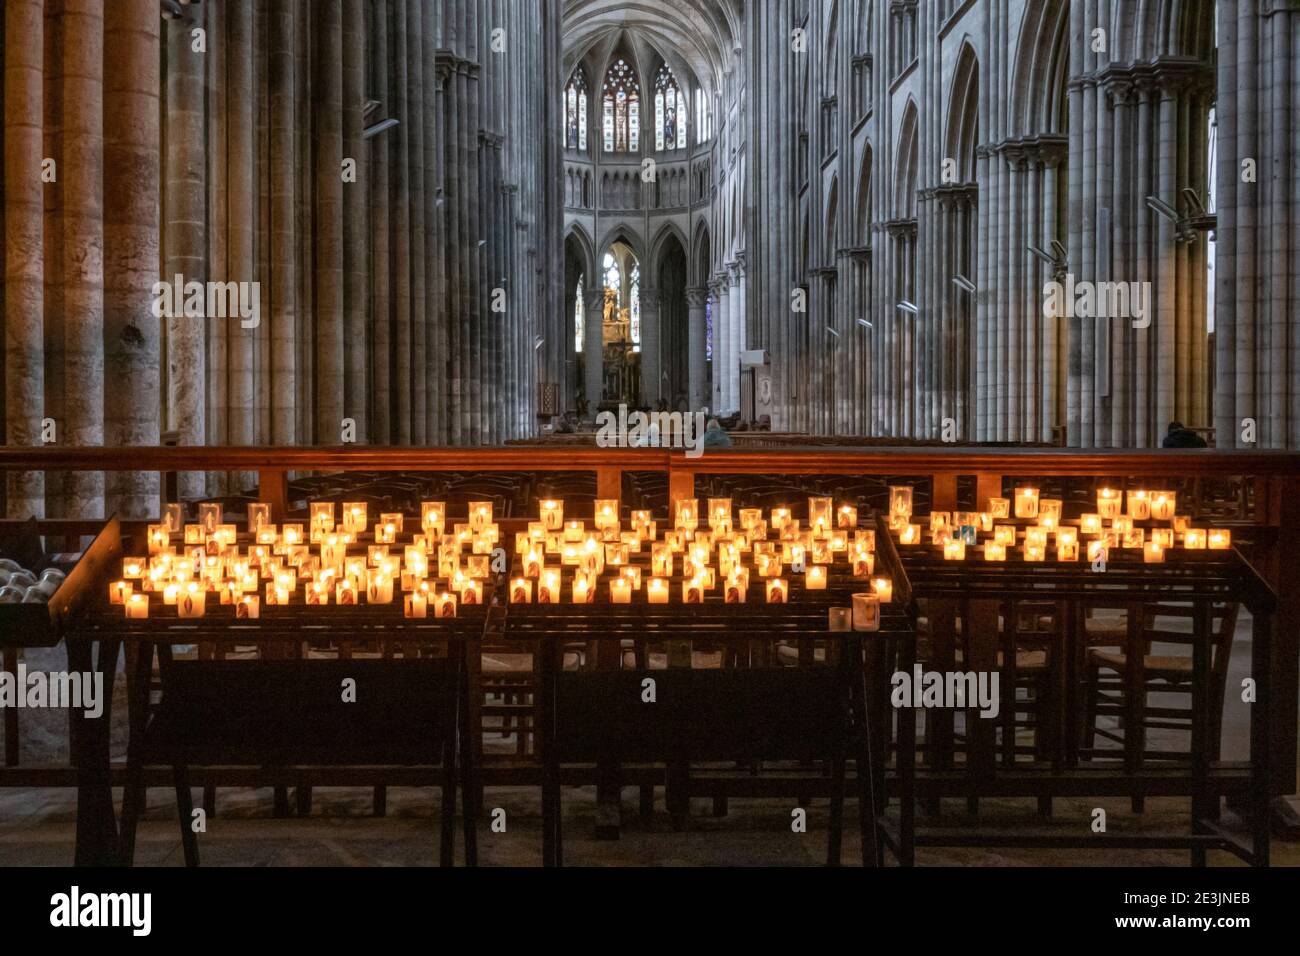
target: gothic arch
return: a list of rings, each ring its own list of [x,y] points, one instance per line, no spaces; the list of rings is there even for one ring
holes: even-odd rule
[[[979,61],[968,39],[962,44],[949,93],[944,157],[956,160],[957,183],[976,183],[976,151],[979,141]]]
[[[1069,112],[1062,109],[1065,100],[1069,68],[1068,30],[1069,26],[1069,7],[1065,0],[1030,0],[1025,9],[1017,51],[1013,76],[1008,135],[1021,136],[1064,132],[1064,118]]]
[[[579,263],[585,276],[591,276],[595,274],[596,260],[593,243],[582,225],[574,222],[566,231],[564,239],[566,254],[571,248],[579,258]]]
[[[918,153],[918,112],[914,101],[910,97],[904,110],[897,141],[897,150],[895,163],[894,200],[893,219],[915,219],[917,212]]]
[[[707,220],[702,218],[695,231],[694,243],[692,247],[694,265],[691,279],[693,286],[702,287],[707,285],[712,270],[711,249],[711,240]]]
[[[681,230],[674,222],[663,223],[659,229],[650,246],[650,262],[658,262],[663,254],[670,239],[675,240],[680,248],[684,251],[689,248],[689,244]]]
[[[854,245],[861,247],[869,246],[871,241],[871,229],[873,214],[872,167],[873,161],[873,150],[869,143],[865,148],[859,168],[854,228]]]
[[[837,175],[832,178],[825,207],[823,224],[824,228],[822,257],[825,265],[832,268],[835,264],[836,254],[840,244],[839,203],[839,180]]]

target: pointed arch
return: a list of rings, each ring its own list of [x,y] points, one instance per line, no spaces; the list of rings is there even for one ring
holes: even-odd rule
[[[967,40],[962,43],[949,93],[944,157],[956,160],[957,181],[963,183],[976,183],[976,152],[979,141],[979,62],[972,45]]]
[[[859,247],[870,246],[874,199],[872,187],[872,175],[873,153],[872,147],[869,143],[865,146],[859,167],[856,200],[854,244]]]
[[[915,219],[917,214],[918,148],[918,111],[914,101],[910,97],[904,109],[897,141],[897,150],[895,162],[894,197],[893,219]]]

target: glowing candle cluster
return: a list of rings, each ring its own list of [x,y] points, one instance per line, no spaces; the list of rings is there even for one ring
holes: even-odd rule
[[[1090,563],[1105,562],[1111,550],[1122,549],[1140,552],[1146,564],[1164,563],[1166,552],[1180,545],[1187,550],[1229,550],[1232,546],[1231,530],[1192,528],[1188,517],[1177,514],[1177,493],[1165,490],[1099,488],[1094,512],[1085,512],[1074,520],[1066,520],[1062,500],[1041,497],[1038,487],[1017,487],[1012,498],[990,498],[983,513],[933,511],[929,517],[928,543],[948,561],[965,561],[971,553],[982,554],[984,562],[1003,563],[1018,545],[1025,562],[1042,562],[1053,556],[1060,563],[1074,563],[1085,557]],[[911,512],[912,493],[909,488],[891,488],[889,528],[903,546],[923,546],[926,542]],[[1013,515],[1026,526],[1003,523]]]

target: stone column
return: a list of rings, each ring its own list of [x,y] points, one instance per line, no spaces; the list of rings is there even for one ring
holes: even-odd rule
[[[167,146],[164,155],[164,274],[170,281],[180,274],[186,282],[206,282],[205,244],[206,216],[204,134],[204,54],[192,51],[189,22],[175,19],[166,24],[168,51],[165,122]],[[181,445],[202,445],[206,442],[205,389],[206,376],[205,319],[184,317],[178,308],[176,317],[167,320],[168,426],[179,433]],[[181,497],[198,497],[205,493],[205,482],[202,474],[182,472],[177,483]]]
[[[706,349],[706,307],[710,296],[709,289],[702,287],[694,287],[686,290],[688,309],[688,336],[687,349],[688,371],[688,399],[691,410],[697,410],[703,407],[707,400],[705,393]],[[715,363],[717,359],[717,350],[715,344]],[[675,396],[668,396],[670,403]]]
[[[60,91],[63,101],[63,152],[59,170],[64,188],[62,278],[64,285],[65,341],[64,407],[66,420],[61,438],[74,447],[104,444],[104,370],[103,93],[103,5],[95,0],[64,0],[61,22],[65,68]],[[73,472],[67,477],[66,518],[94,518],[103,516],[104,484],[102,472]],[[203,403],[201,383],[194,388],[200,416]]]
[[[640,289],[641,362],[641,391],[643,404],[654,410],[662,394],[662,335],[661,296],[657,289]]]
[[[594,290],[587,290],[585,294],[584,353],[585,373],[584,394],[588,403],[588,416],[593,420],[598,411],[603,394],[603,329],[605,298],[604,288]]]
[[[110,445],[143,446],[159,444],[160,324],[152,312],[152,286],[159,272],[160,20],[155,0],[124,0],[115,6],[105,34],[106,83],[104,110],[106,135],[104,149],[105,205],[104,212],[105,286],[104,374],[112,386],[104,390],[105,441]],[[115,506],[123,518],[150,519],[158,514],[158,472],[120,472],[115,477],[110,509]]]
[[[729,264],[731,287],[730,291],[731,321],[729,332],[729,344],[730,364],[726,372],[729,390],[729,401],[725,408],[719,410],[729,414],[740,409],[740,366],[741,352],[745,349],[746,335],[746,308],[745,263],[744,257],[740,256],[735,262]]]
[[[40,446],[44,383],[44,293],[42,148],[44,99],[43,84],[44,21],[42,0],[5,0],[4,16],[4,168],[5,392],[6,442],[15,446]],[[43,472],[7,472],[8,518],[45,517],[45,482]]]
[[[295,445],[298,435],[298,305],[297,247],[301,239],[297,223],[298,159],[295,143],[297,128],[297,98],[293,10],[283,3],[268,11],[270,56],[268,66],[268,85],[272,93],[269,105],[269,133],[271,162],[270,217],[272,223],[270,249],[270,309],[265,311],[263,321],[269,321],[269,354],[263,353],[263,361],[270,364],[271,395],[254,402],[252,395],[255,377],[251,372],[235,383],[237,392],[247,388],[249,408],[270,405],[270,440],[275,445]],[[253,44],[251,3],[242,2],[229,5],[232,29],[238,29],[249,45]],[[250,251],[247,267],[253,267]],[[252,102],[251,89],[247,101]]]
[[[730,404],[730,381],[729,370],[736,359],[732,354],[732,340],[731,325],[732,321],[730,288],[728,273],[724,271],[715,277],[714,340],[714,368],[715,374],[714,397],[710,405],[710,413],[717,414]]]

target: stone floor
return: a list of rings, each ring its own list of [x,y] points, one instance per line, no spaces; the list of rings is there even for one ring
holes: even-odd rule
[[[363,789],[324,789],[316,791],[310,817],[273,819],[270,790],[219,790],[217,811],[199,840],[204,865],[433,865],[437,857],[437,796],[431,790],[391,789],[386,818],[371,817],[371,792]],[[825,859],[827,810],[825,800],[808,807],[807,833],[791,832],[792,800],[732,800],[727,816],[714,818],[709,801],[695,800],[687,828],[675,833],[663,806],[662,790],[657,793],[655,813],[645,821],[638,815],[636,790],[624,790],[624,823],[620,840],[595,839],[595,795],[590,787],[564,790],[565,861],[593,865],[817,865]],[[966,816],[964,801],[946,801],[939,821],[920,816],[918,825],[950,828],[974,825],[1064,833],[1087,832],[1096,806],[1106,809],[1109,833],[1187,832],[1187,799],[1149,799],[1144,814],[1132,814],[1127,800],[1057,800],[1050,821],[1039,818],[1032,800],[985,799],[977,819]],[[72,861],[75,813],[75,791],[0,789],[0,866],[66,865]],[[918,852],[919,865],[1036,866],[1073,865],[1185,865],[1188,855],[1182,851],[1076,850],[1004,850],[927,848]],[[540,864],[541,828],[539,795],[533,788],[495,788],[487,791],[485,811],[505,810],[505,833],[480,826],[480,864],[490,866],[530,866]],[[181,849],[172,791],[154,788],[138,835],[137,862],[152,865],[181,865]],[[1224,757],[1244,755],[1249,710],[1235,690],[1249,670],[1249,621],[1242,621],[1233,650],[1224,719]],[[23,761],[65,759],[66,716],[60,711],[22,712]],[[61,669],[67,666],[60,651],[28,652],[28,669]],[[1300,842],[1274,842],[1275,865],[1300,867]],[[124,751],[122,688],[119,680],[113,735],[115,754]],[[845,837],[845,862],[856,859],[859,838],[851,825]],[[1211,853],[1211,865],[1234,865],[1239,861],[1225,853]],[[845,817],[855,822],[857,809],[851,803]]]

